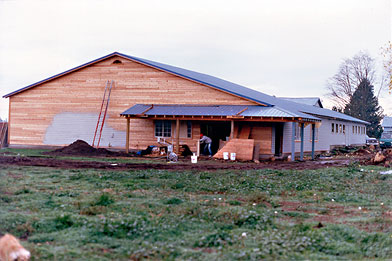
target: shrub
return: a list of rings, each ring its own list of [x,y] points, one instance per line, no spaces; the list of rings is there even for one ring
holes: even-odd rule
[[[203,236],[199,241],[195,242],[195,247],[216,247],[226,245],[232,245],[233,243],[233,237],[229,234],[228,233],[223,231],[219,231],[219,232],[212,234],[211,234],[207,236]]]
[[[106,193],[104,193],[100,195],[95,202],[92,203],[92,206],[107,206],[113,204],[115,202],[113,198],[108,194]]]
[[[169,205],[177,205],[182,203],[183,201],[181,199],[177,198],[171,198],[167,200],[166,201],[165,203]]]

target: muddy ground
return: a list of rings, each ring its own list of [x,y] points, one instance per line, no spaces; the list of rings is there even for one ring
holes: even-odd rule
[[[136,157],[135,154],[126,154],[122,152],[115,152],[104,149],[97,149],[92,147],[83,141],[78,140],[68,146],[53,151],[47,152],[42,157],[38,157],[14,155],[0,155],[0,165],[36,166],[45,167],[63,168],[67,169],[88,168],[114,170],[141,169],[190,170],[202,171],[209,170],[226,170],[230,169],[235,170],[274,169],[293,169],[298,170],[313,169],[317,169],[329,167],[343,167],[356,162],[366,165],[372,164],[371,160],[375,155],[367,150],[358,150],[352,153],[336,155],[333,157],[322,157],[313,161],[308,159],[302,162],[296,161],[296,162],[276,160],[257,163],[251,162],[232,162],[200,157],[198,164],[192,164],[189,157],[186,158],[180,157],[179,161],[174,163],[167,163],[164,157],[159,157],[155,158],[149,157]],[[100,160],[101,157],[110,158],[118,158],[153,161],[153,163],[113,163]],[[73,160],[61,158],[61,156],[82,156],[92,158],[89,161]]]
[[[31,157],[23,156],[0,156],[0,165],[34,166],[71,169],[82,168],[88,168],[114,170],[139,169],[154,169],[177,170],[218,170],[225,169],[242,170],[265,169],[293,169],[297,170],[312,169],[317,169],[329,167],[343,167],[349,165],[350,163],[363,161],[363,157],[349,158],[344,157],[344,158],[320,159],[314,161],[294,162],[280,161],[255,163],[251,162],[247,162],[235,163],[209,159],[203,159],[196,164],[190,163],[190,159],[181,159],[181,161],[174,163],[162,163],[162,159],[156,159],[158,163],[112,163],[99,161],[99,157],[96,161],[82,161],[57,158]]]

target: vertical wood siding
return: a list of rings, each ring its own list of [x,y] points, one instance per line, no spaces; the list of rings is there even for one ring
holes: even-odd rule
[[[10,97],[10,145],[66,145],[78,138],[83,138],[91,144],[106,82],[108,80],[114,80],[115,84],[112,90],[108,112],[102,139],[102,146],[125,147],[126,120],[119,115],[124,111],[137,103],[154,104],[202,104],[255,105],[255,103],[170,74],[120,57],[113,57],[45,83]],[[154,125],[152,120],[132,119],[130,125],[131,138],[130,143],[131,150],[144,148],[156,139],[154,135]],[[198,124],[193,124],[193,140],[198,139]],[[113,60],[121,60],[122,64],[113,64]]]

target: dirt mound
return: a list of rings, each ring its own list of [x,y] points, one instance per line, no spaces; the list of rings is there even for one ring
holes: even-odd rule
[[[53,155],[69,155],[90,156],[129,156],[128,154],[121,152],[114,152],[103,148],[99,148],[97,149],[91,146],[86,142],[82,140],[77,140],[71,144],[62,148],[57,149],[48,153],[48,154]]]

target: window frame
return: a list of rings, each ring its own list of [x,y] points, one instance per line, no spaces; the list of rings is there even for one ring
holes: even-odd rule
[[[172,121],[168,120],[155,120],[154,123],[154,136],[157,138],[171,138],[172,136]],[[162,128],[160,131],[158,130],[157,129],[158,127]],[[156,135],[160,133],[159,132],[162,134],[160,135]],[[162,124],[162,126],[158,126],[161,124]],[[168,133],[168,136],[165,136],[165,134],[167,135]]]
[[[295,124],[295,141],[299,141],[301,140],[300,129],[300,125],[297,121]]]

